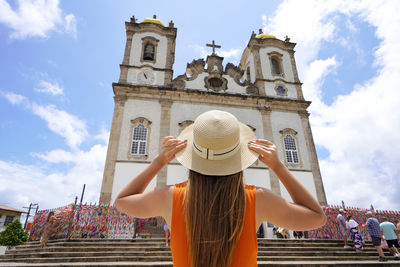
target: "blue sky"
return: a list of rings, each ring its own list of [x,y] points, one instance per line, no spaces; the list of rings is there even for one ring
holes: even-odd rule
[[[125,23],[134,14],[139,22],[155,14],[166,24],[172,19],[178,29],[174,70],[174,77],[184,73],[187,63],[211,53],[205,44],[214,40],[223,47],[218,53],[225,57],[224,63],[231,62],[237,64],[252,32],[260,28],[282,40],[286,34],[296,43],[296,60],[306,99],[313,101],[309,109],[311,123],[329,204],[338,204],[343,200],[350,206],[367,207],[371,204],[380,209],[400,209],[398,198],[400,194],[399,167],[400,94],[398,79],[400,72],[400,36],[400,21],[394,10],[400,10],[398,1],[293,1],[254,1],[245,4],[241,1],[94,1],[0,0],[0,203],[20,208],[32,202],[41,204],[41,208],[60,206],[73,201],[75,195],[79,195],[83,184],[87,184],[86,201],[97,202],[99,194],[114,104],[111,84],[118,81],[125,44]]]

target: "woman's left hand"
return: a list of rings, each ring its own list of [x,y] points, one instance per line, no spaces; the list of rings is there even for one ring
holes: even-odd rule
[[[259,160],[265,164],[273,170],[279,166],[279,163],[281,163],[277,154],[277,149],[275,145],[271,142],[267,140],[262,139],[259,139],[251,141],[248,144],[248,148],[253,151],[259,154]]]

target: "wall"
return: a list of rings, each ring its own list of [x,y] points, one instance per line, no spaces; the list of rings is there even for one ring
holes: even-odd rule
[[[272,73],[271,66],[269,58],[268,53],[273,52],[278,52],[283,55],[282,59],[282,63],[283,73],[285,74],[283,79],[286,81],[290,82],[294,82],[294,77],[291,64],[290,55],[285,51],[275,47],[267,47],[265,48],[261,48],[259,52],[262,72],[265,79],[276,79],[274,78],[278,76],[273,76]]]
[[[113,204],[120,191],[136,176],[148,166],[148,163],[132,163],[122,162],[118,162],[116,163],[115,172],[115,176],[112,191],[110,204]],[[150,183],[146,189],[145,192],[153,188],[155,188],[157,176],[150,182]]]
[[[140,60],[142,53],[142,38],[149,36],[156,38],[159,42],[157,44],[156,59],[156,63],[148,62],[144,63],[153,67],[158,68],[165,68],[166,64],[167,46],[167,37],[159,35],[155,33],[149,32],[139,33],[133,35],[132,40],[132,45],[130,54],[129,65],[137,66],[144,65]]]
[[[284,161],[284,150],[282,140],[282,136],[279,131],[289,128],[295,130],[297,133],[296,137],[297,139],[297,146],[299,154],[299,158],[303,166],[298,169],[311,170],[311,166],[303,129],[300,116],[296,113],[282,112],[273,111],[271,114],[271,119],[273,134],[274,142],[278,149],[278,153],[281,160]]]
[[[125,104],[122,122],[121,135],[119,145],[118,155],[117,160],[128,160],[128,153],[130,153],[131,145],[131,120],[141,117],[143,117],[151,121],[150,139],[149,146],[149,159],[151,160],[154,156],[158,154],[159,148],[160,119],[161,108],[158,101],[147,101],[131,99],[128,99]]]

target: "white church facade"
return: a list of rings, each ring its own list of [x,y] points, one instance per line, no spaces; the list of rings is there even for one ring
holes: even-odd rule
[[[212,43],[213,53],[205,59],[199,59],[187,64],[186,73],[173,79],[173,68],[177,30],[172,21],[166,27],[159,19],[145,19],[139,24],[133,16],[130,21],[125,23],[127,38],[125,50],[118,83],[113,83],[115,105],[100,198],[101,204],[112,204],[121,189],[140,172],[158,155],[161,141],[168,135],[176,136],[200,114],[213,109],[228,111],[253,129],[257,137],[267,139],[276,144],[280,158],[297,178],[311,192],[321,205],[327,204],[307,110],[311,102],[304,99],[295,61],[294,54],[295,43],[291,43],[289,39],[281,40],[261,32],[257,35],[253,32],[241,58],[239,66],[229,63],[223,66],[223,58],[215,53],[216,44]],[[268,167],[257,161],[251,167],[244,171],[245,183],[267,188],[286,199],[291,200],[289,194],[276,176]],[[151,182],[146,190],[159,185],[179,183],[186,180],[188,171],[174,159]]]

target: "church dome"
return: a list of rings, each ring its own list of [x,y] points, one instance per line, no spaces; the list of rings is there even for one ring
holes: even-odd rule
[[[160,25],[164,27],[166,27],[161,21],[156,18],[156,15],[154,15],[153,18],[148,18],[144,19],[141,23],[152,23]]]
[[[262,33],[262,34],[257,35],[256,38],[259,39],[276,39],[276,36],[272,35],[270,35]]]

